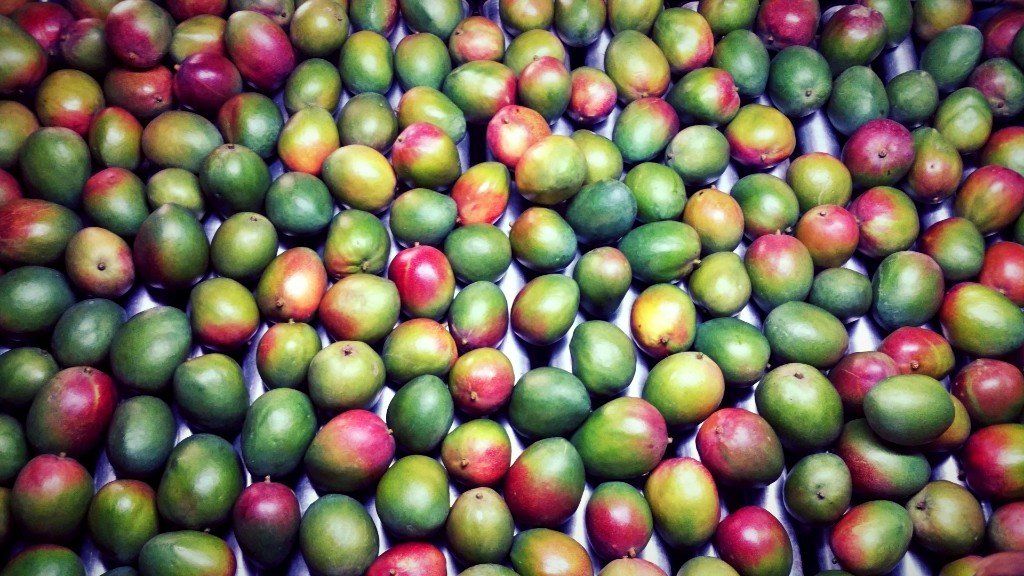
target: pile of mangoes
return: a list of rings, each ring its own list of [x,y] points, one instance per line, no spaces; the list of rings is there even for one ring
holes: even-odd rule
[[[281,573],[326,576],[563,576],[694,576],[883,575],[900,565],[913,542],[918,569],[948,576],[1024,574],[1024,1],[862,0],[845,6],[806,0],[530,0],[238,0],[0,0],[0,576],[220,576]]]

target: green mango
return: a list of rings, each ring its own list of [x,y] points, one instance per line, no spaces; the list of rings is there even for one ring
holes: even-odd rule
[[[14,556],[7,564],[0,575],[5,576],[86,576],[86,569],[81,559],[72,551],[62,546],[52,545],[30,546]]]
[[[371,406],[379,396],[385,382],[385,366],[379,354],[366,343],[358,341],[337,341],[325,347],[314,356],[310,364],[307,377],[310,398],[315,406],[322,411],[333,414],[349,410]]]
[[[204,230],[192,213],[176,204],[165,204],[150,214],[142,224],[133,244],[133,254],[138,276],[152,287],[164,289],[178,289],[190,287],[205,274],[208,268],[209,246]]]
[[[87,524],[92,540],[103,553],[117,563],[135,564],[144,545],[159,533],[159,521],[154,491],[148,484],[135,480],[115,480],[103,486],[95,495],[90,505],[87,517]]]
[[[413,379],[400,388],[389,403],[386,415],[386,422],[398,446],[409,453],[418,454],[430,453],[439,446],[451,427],[454,417],[454,405],[446,383],[435,375],[424,375]]]
[[[514,38],[509,44],[505,52],[503,62],[517,77],[521,77],[525,68],[537,60],[549,56],[560,62],[566,61],[567,56],[563,45],[556,35],[545,29],[539,28],[526,31]]]
[[[960,87],[967,79],[981,58],[983,39],[981,31],[971,25],[957,25],[946,29],[928,43],[920,55],[920,68],[930,74],[941,91],[950,92]]]
[[[509,237],[512,254],[523,265],[541,272],[551,272],[563,269],[571,263],[576,254],[578,243],[573,228],[554,210],[542,207],[531,207],[520,214],[511,227]]]
[[[273,224],[266,216],[253,212],[241,212],[226,219],[216,231],[210,244],[210,260],[214,269],[222,276],[244,282],[250,282],[257,279],[277,254],[278,236]]]
[[[401,244],[406,246],[418,244],[440,245],[454,228],[456,223],[456,203],[449,196],[424,188],[414,188],[399,195],[392,203],[389,224],[394,239]]]
[[[646,97],[629,102],[616,119],[612,135],[612,140],[622,153],[623,160],[630,164],[651,160],[661,153],[678,132],[679,120],[675,110],[662,98]]]
[[[8,170],[16,164],[18,159],[18,154],[26,139],[39,128],[39,123],[33,111],[21,103],[11,100],[2,100],[0,104],[0,142],[0,168]]]
[[[974,88],[966,87],[955,91],[939,104],[934,120],[934,126],[950,144],[961,153],[968,153],[977,151],[987,142],[992,131],[993,115],[990,106],[982,93]]]
[[[572,276],[579,286],[582,306],[595,316],[607,317],[617,310],[631,285],[632,275],[630,264],[622,252],[612,247],[599,247],[584,254],[573,268]]]
[[[232,506],[244,487],[244,476],[239,459],[231,444],[219,437],[209,434],[197,434],[184,439],[172,450],[157,490],[157,503],[161,517],[173,525],[188,529],[203,530],[223,525],[229,518]]]
[[[496,281],[504,275],[511,264],[512,252],[510,241],[504,232],[494,225],[481,223],[462,226],[451,232],[444,241],[444,252],[458,278],[463,281],[469,283],[480,281]]]
[[[356,28],[372,30],[387,37],[397,24],[398,16],[398,3],[391,0],[348,0],[349,17]]]
[[[695,547],[705,544],[715,532],[720,516],[718,491],[710,472],[697,460],[685,457],[665,460],[648,476],[643,490],[645,498],[650,505],[655,527],[662,539],[671,547]]]
[[[574,196],[566,212],[566,220],[575,232],[579,241],[584,244],[604,244],[616,241],[631,229],[637,213],[637,203],[633,194],[627,186],[617,180],[604,180],[587,185]]]
[[[799,204],[795,192],[784,180],[767,173],[755,173],[743,177],[735,183],[730,193],[738,203],[744,215],[745,234],[752,239],[769,234],[788,231],[795,226],[800,214]]]
[[[19,166],[23,181],[27,188],[36,197],[72,208],[80,206],[84,184],[92,172],[89,149],[82,137],[70,129],[61,127],[46,127],[35,131],[23,142],[19,154]]]
[[[602,0],[555,0],[554,26],[559,36],[566,45],[577,47],[583,47],[592,44],[599,36],[603,30],[606,19],[607,9],[606,3]]]
[[[451,137],[452,141],[457,143],[463,140],[467,130],[466,117],[462,110],[446,95],[438,90],[427,86],[416,86],[405,92],[400,100],[397,111],[398,129],[404,129],[410,125],[419,122],[427,122],[440,128]],[[353,123],[361,127],[367,121],[363,116],[353,117]],[[345,132],[342,128],[343,140]],[[397,136],[397,131],[391,139]]]
[[[204,532],[184,530],[175,532],[165,532],[154,537],[142,548],[139,559],[139,568],[142,576],[230,576],[236,573],[236,562],[233,552],[221,538]]]
[[[939,312],[939,320],[950,343],[953,347],[976,356],[997,356],[1008,353],[1024,343],[1024,312],[1000,292],[983,285],[966,282],[956,285],[947,292]]]
[[[260,156],[246,147],[236,144],[225,144],[212,151],[203,162],[199,172],[200,185],[205,194],[228,213],[248,211],[257,211],[262,207],[265,196],[271,182],[269,169]]]
[[[621,151],[610,139],[588,130],[577,130],[572,133],[572,138],[580,148],[586,160],[587,168],[587,174],[584,184],[590,184],[607,179],[618,180],[622,174],[623,166],[623,159]]]
[[[175,307],[158,306],[136,314],[120,327],[115,334],[110,349],[110,362],[113,374],[119,382],[137,391],[154,392],[162,390],[171,380],[175,370],[187,357],[192,345],[191,330],[187,316]]]
[[[648,223],[633,229],[620,240],[618,247],[629,260],[635,278],[646,283],[656,283],[676,281],[689,274],[700,254],[700,240],[695,230],[687,224],[672,220]]]
[[[626,388],[632,380],[635,371],[636,355],[632,342],[629,337],[613,324],[598,319],[581,323],[574,331],[569,345],[573,374],[578,377],[592,394],[607,396],[614,395]]]
[[[436,90],[441,87],[445,78],[452,69],[452,64],[447,45],[436,35],[425,32],[405,36],[397,45],[394,53],[395,71],[400,85],[405,90],[418,86],[425,86]]]
[[[662,359],[651,369],[644,384],[642,397],[653,405],[664,417],[669,427],[673,428],[691,426],[704,420],[719,407],[723,398],[725,383],[722,371],[711,358],[699,352],[688,351],[673,354]]]
[[[173,388],[174,400],[187,422],[197,430],[206,431],[231,439],[241,430],[249,400],[241,368],[236,361],[226,355],[214,353],[200,356],[185,361],[175,369],[173,377]]]
[[[651,162],[645,162],[633,167],[626,175],[624,182],[636,198],[637,208],[636,219],[642,223],[664,220],[677,219],[681,214],[686,202],[686,189],[681,177],[675,171],[664,165]]]
[[[606,49],[604,60],[605,70],[615,85],[621,101],[628,103],[641,98],[662,96],[667,90],[670,79],[669,64],[664,54],[655,42],[637,30],[628,29],[615,34]]]
[[[785,361],[809,364],[817,368],[828,368],[838,362],[846,352],[848,344],[848,336],[844,325],[834,316],[819,307],[802,302],[785,302],[770,312],[764,322],[764,333],[774,355]]]
[[[316,432],[317,422],[312,403],[305,394],[290,388],[279,388],[265,393],[256,399],[248,409],[242,430],[241,453],[244,463],[255,478],[275,478],[290,475],[301,463],[306,451]]]
[[[748,386],[759,380],[765,372],[771,350],[765,336],[755,327],[739,319],[728,317],[709,320],[699,325],[694,343],[694,350],[710,357],[721,369],[726,383],[735,386]]]
[[[335,66],[323,58],[312,58],[300,63],[289,76],[284,89],[284,102],[286,110],[291,114],[308,107],[319,107],[331,112],[339,105],[342,88],[340,74]]]
[[[739,94],[746,98],[756,98],[763,94],[767,84],[770,67],[768,51],[757,35],[747,29],[737,29],[728,33],[716,43],[711,60],[713,66],[724,70],[732,76]]]
[[[830,121],[836,129],[845,135],[851,134],[868,121],[886,117],[890,110],[889,96],[886,91],[886,87],[871,68],[864,66],[852,66],[839,75],[835,80],[831,97],[828,103],[827,114]]]
[[[24,338],[44,334],[50,331],[57,323],[62,314],[75,303],[75,298],[64,275],[56,270],[39,266],[24,266],[7,272],[0,277],[0,333],[15,338]]]
[[[787,116],[799,118],[807,115],[822,107],[828,99],[833,88],[831,74],[828,63],[820,53],[806,46],[790,46],[782,50],[772,59],[769,70],[767,90],[774,105]]]
[[[154,210],[166,204],[177,204],[190,212],[198,219],[202,218],[205,212],[205,204],[197,175],[180,168],[165,168],[156,173],[147,181],[146,194],[149,205]]]
[[[449,329],[459,348],[465,350],[486,347],[498,347],[506,335],[509,321],[509,312],[507,300],[500,287],[491,282],[482,281],[473,283],[461,289],[454,299],[449,311]]]
[[[971,553],[978,547],[984,537],[986,524],[983,510],[976,497],[967,489],[959,484],[944,480],[932,481],[907,502],[906,507],[914,527],[914,539],[927,549],[948,557],[956,557]]]
[[[401,538],[424,538],[434,533],[445,523],[449,510],[448,477],[443,467],[433,458],[413,454],[397,460],[384,474],[377,485],[375,505],[377,513],[385,530]]]
[[[395,111],[383,95],[372,92],[364,92],[349,99],[342,108],[338,116],[337,123],[340,136],[340,143],[344,146],[354,144],[358,144],[370,147],[382,153],[390,149],[399,132],[400,126]]]
[[[264,158],[269,158],[276,153],[278,138],[284,125],[282,114],[276,103],[267,96],[254,92],[246,92],[235,96],[226,102],[218,113],[217,124],[226,142],[239,144],[249,148]]]
[[[814,367],[804,364],[787,364],[774,369],[765,375],[755,392],[755,399],[759,414],[767,421],[778,434],[785,448],[799,452],[810,452],[827,447],[839,437],[843,423],[843,411],[840,396],[827,378]]]
[[[706,255],[688,278],[688,287],[695,303],[711,315],[717,317],[734,315],[746,306],[751,296],[751,281],[740,257],[732,252],[720,252]]]
[[[340,51],[338,67],[344,87],[353,94],[368,92],[386,93],[391,87],[393,79],[394,54],[386,38],[370,30],[361,30],[348,37]]]
[[[302,519],[299,538],[302,555],[312,573],[318,576],[361,576],[379,553],[379,538],[373,522],[361,503],[347,496],[332,494],[321,497],[310,505]]]
[[[903,326],[918,326],[930,320],[939,309],[945,289],[942,271],[936,262],[928,256],[917,252],[905,251],[892,254],[886,257],[877,268],[872,280],[873,302],[872,306],[875,317],[885,330],[890,331]]]
[[[32,347],[17,347],[0,354],[0,404],[11,409],[27,409],[40,388],[48,382],[60,369],[53,357],[44,349]]]
[[[82,301],[68,308],[60,318],[54,328],[51,340],[51,347],[55,357],[62,366],[98,366],[105,362],[115,333],[126,320],[126,312],[121,306],[110,300],[97,298]]]
[[[442,87],[442,91],[464,114],[467,121],[477,123],[487,122],[500,108],[512,103],[515,97],[515,88],[516,72],[504,64],[487,60],[472,60],[454,69],[447,77]]]
[[[588,168],[586,158],[577,143],[567,136],[551,135],[528,148],[515,168],[515,181],[521,195],[534,203],[549,206],[557,204],[574,196],[581,188],[586,179]]]
[[[169,167],[182,168],[194,173],[198,173],[204,159],[215,149],[224,143],[221,133],[210,121],[192,112],[172,110],[162,113],[147,124],[142,135],[142,148],[144,156],[158,166],[165,168]]]
[[[109,461],[120,476],[131,478],[149,478],[162,470],[174,446],[176,425],[173,414],[167,404],[158,398],[150,396],[136,396],[121,403],[114,412],[107,436],[106,450]]]
[[[522,288],[513,301],[510,314],[513,331],[528,343],[540,346],[553,344],[565,336],[571,327],[578,311],[580,292],[577,284],[572,279],[560,274],[548,274],[533,279]]]
[[[844,322],[862,317],[870,311],[873,299],[871,281],[863,274],[847,268],[831,268],[819,272],[815,277],[806,301],[827,311]]]
[[[289,35],[293,46],[306,55],[320,57],[327,56],[340,48],[346,39],[349,31],[349,18],[346,13],[346,4],[331,0],[309,0],[300,4],[295,10],[289,26]]]
[[[331,222],[324,248],[323,260],[328,273],[335,278],[340,278],[357,273],[380,274],[386,266],[391,247],[391,242],[386,229],[380,219],[368,212],[349,208],[338,213]]]
[[[513,388],[508,409],[510,423],[518,433],[532,439],[540,439],[557,436],[566,437],[577,429],[591,412],[591,400],[586,387],[579,379],[569,372],[556,367],[540,367],[531,370],[522,376]]]
[[[669,144],[665,156],[665,161],[682,179],[688,185],[703,184],[716,180],[725,172],[730,160],[730,146],[725,136],[715,127],[704,125],[693,125],[682,129]]]
[[[903,446],[913,446],[926,444],[936,439],[945,432],[953,422],[954,409],[951,397],[942,384],[933,378],[919,374],[907,374],[886,378],[870,389],[864,399],[864,412],[868,423],[876,434],[884,440]]]
[[[852,482],[849,469],[842,459],[832,453],[818,453],[803,457],[792,467],[786,477],[783,493],[784,501],[787,511],[799,521],[811,524],[820,524],[831,523],[839,519],[848,508],[852,497]]]
[[[28,461],[29,457],[28,446],[24,429],[19,421],[9,415],[3,414],[0,418],[0,484],[9,485]]]
[[[319,233],[327,227],[333,215],[334,204],[326,185],[318,178],[312,175],[300,172],[288,172],[277,178],[268,189],[265,201],[265,212],[267,218],[275,228],[286,234],[299,235],[310,235]]]
[[[399,4],[403,18],[408,26],[412,29],[419,32],[428,32],[437,36],[446,41],[463,17],[463,7],[459,0],[399,0]]]
[[[446,541],[453,555],[461,562],[468,565],[484,564],[503,561],[511,548],[514,529],[513,519],[507,505],[500,495],[491,488],[481,487],[466,491],[456,499],[451,508],[445,529]]]
[[[931,74],[923,70],[909,70],[891,79],[885,88],[887,93],[889,104],[889,118],[910,126],[928,122],[938,106],[938,88]]]

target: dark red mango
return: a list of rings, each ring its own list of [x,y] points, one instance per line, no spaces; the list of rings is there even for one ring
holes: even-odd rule
[[[11,14],[11,18],[26,32],[35,39],[48,55],[53,56],[59,52],[60,43],[65,30],[74,22],[74,16],[60,4],[53,2],[29,2]]]
[[[897,122],[887,119],[877,119],[865,123],[853,133],[842,150],[842,161],[850,171],[855,185],[866,187],[895,184],[909,172],[915,156],[913,137],[907,128]]]
[[[704,421],[697,433],[696,446],[702,462],[719,482],[736,485],[755,486],[769,484],[780,476],[783,466],[783,457],[781,443],[771,426],[758,414],[739,408],[724,408],[715,412]]]
[[[404,311],[410,316],[431,318],[436,320],[442,318],[447,311],[454,295],[455,282],[454,273],[444,253],[433,247],[425,245],[411,247],[401,251],[394,258],[388,268],[388,276],[396,284]]]
[[[180,103],[199,112],[209,114],[216,113],[224,103],[234,95],[241,93],[243,87],[241,75],[233,63],[224,56],[211,53],[199,53],[188,57],[179,66],[174,76],[174,94]]]
[[[166,8],[177,21],[181,22],[195,16],[203,14],[219,15],[223,13],[227,7],[227,0],[167,0],[166,4]]]
[[[108,73],[103,83],[104,93],[109,105],[123,108],[135,116],[143,120],[152,118],[170,109],[173,103],[173,76],[166,66],[157,66],[146,70],[137,71],[124,68],[115,68]]]
[[[436,546],[421,542],[406,542],[394,545],[380,555],[370,566],[363,576],[447,576],[446,559]]]
[[[229,16],[225,34],[225,40],[228,52],[244,79],[260,90],[267,91],[275,90],[281,86],[295,66],[295,54],[287,34],[273,21],[265,15],[251,11],[238,11]]]
[[[487,124],[486,139],[487,147],[495,159],[514,170],[519,160],[528,148],[551,134],[551,130],[546,120],[536,111],[523,106],[509,105],[500,109]]]
[[[653,524],[652,515],[648,504],[641,493],[630,485],[622,482],[607,482],[596,487],[586,506],[585,519],[588,539],[594,552],[601,558],[617,558],[637,556],[645,547],[653,535]]]
[[[1024,307],[1024,246],[1013,242],[1002,241],[991,245],[986,251],[982,267],[978,279],[979,283],[990,287],[1002,293],[1018,306]]]
[[[856,352],[846,356],[829,371],[829,378],[842,399],[844,410],[853,415],[858,415],[862,413],[863,399],[867,392],[879,382],[884,379],[898,374],[898,366],[892,358],[881,352]]]
[[[299,504],[293,491],[285,485],[268,481],[254,483],[242,491],[235,503],[232,515],[232,525],[235,536],[243,553],[264,567],[270,568],[281,564],[289,556],[298,534],[301,517]]]
[[[1018,8],[1008,7],[994,15],[987,21],[982,31],[984,39],[984,53],[988,58],[1003,57],[1010,57],[1012,45],[1015,37],[1024,25],[1024,11]]]
[[[108,45],[112,54],[125,64],[134,68],[144,69],[157,65],[167,53],[172,39],[174,20],[163,8],[148,0],[124,0],[113,7],[108,14],[105,23],[105,29]]]
[[[1003,500],[1024,498],[1024,424],[997,424],[979,430],[973,433],[964,445],[962,453],[962,461],[967,481],[971,488],[982,497]]]
[[[1019,369],[1010,363],[991,359],[977,359],[966,366],[953,378],[950,388],[951,394],[962,402],[973,424],[977,427],[1016,421],[1024,407],[1024,377]]]
[[[943,336],[929,329],[920,327],[901,327],[886,337],[879,346],[878,351],[887,355],[895,361],[900,374],[922,374],[941,380],[952,370],[955,360],[951,346]]]
[[[117,403],[118,394],[112,378],[103,372],[91,367],[73,367],[58,372],[40,391],[30,407],[26,421],[26,431],[29,442],[38,452],[77,455],[87,454],[97,447],[103,439]]]
[[[1024,176],[1012,169],[997,165],[984,166],[973,172],[965,179],[955,198],[954,207],[955,213],[972,221],[983,235],[991,234],[1013,223],[1024,210]]]
[[[774,50],[780,50],[786,47],[796,45],[808,45],[813,41],[820,17],[820,8],[817,0],[767,0],[761,3],[758,13],[756,23],[757,32],[767,47]]]
[[[793,551],[789,536],[777,518],[765,509],[757,506],[747,506],[733,512],[721,521],[716,531],[715,540],[721,558],[743,575],[785,575],[790,573],[793,560]]]

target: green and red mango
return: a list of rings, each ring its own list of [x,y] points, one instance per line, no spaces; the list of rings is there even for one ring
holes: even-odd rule
[[[394,454],[395,442],[383,421],[373,413],[362,410],[350,410],[333,418],[318,431],[305,455],[305,467],[312,483],[325,491],[347,493],[372,487],[386,470]]]
[[[266,481],[253,483],[241,493],[234,505],[232,513],[232,525],[235,537],[242,551],[262,567],[271,568],[282,564],[290,554],[295,544],[298,534],[301,516],[299,504],[293,491],[283,484]]]
[[[710,415],[699,428],[696,438],[696,446],[702,462],[721,483],[737,486],[756,486],[770,484],[781,475],[783,464],[782,446],[776,434],[767,421],[755,413],[737,408],[723,408]]]
[[[630,485],[623,482],[607,482],[597,486],[586,505],[585,518],[588,541],[598,557],[608,559],[638,556],[650,540],[653,533],[653,519],[650,508],[642,493]]]
[[[507,403],[515,382],[515,375],[512,363],[501,351],[493,348],[477,348],[462,354],[456,361],[451,370],[449,377],[449,388],[456,408],[471,416],[483,416],[497,411]]]
[[[456,481],[471,487],[494,486],[504,477],[511,464],[511,443],[507,433],[499,423],[487,419],[469,420],[459,425],[446,436],[441,446],[441,459],[450,476]]]
[[[564,438],[550,438],[537,441],[526,448],[509,469],[504,482],[504,497],[517,523],[523,526],[537,526],[556,527],[570,517],[576,510],[583,495],[585,480],[584,464],[577,450]]]
[[[781,523],[774,515],[763,508],[755,506],[747,506],[734,511],[724,518],[716,531],[715,539],[720,556],[744,576],[784,576],[790,573],[793,562],[793,551],[789,535]]]

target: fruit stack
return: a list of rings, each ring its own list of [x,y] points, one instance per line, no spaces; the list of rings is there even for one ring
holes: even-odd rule
[[[218,576],[268,574],[331,576],[559,576],[1024,575],[1024,39],[1024,1],[864,0],[842,6],[810,0],[496,0],[465,5],[459,0],[0,0],[0,576]]]

